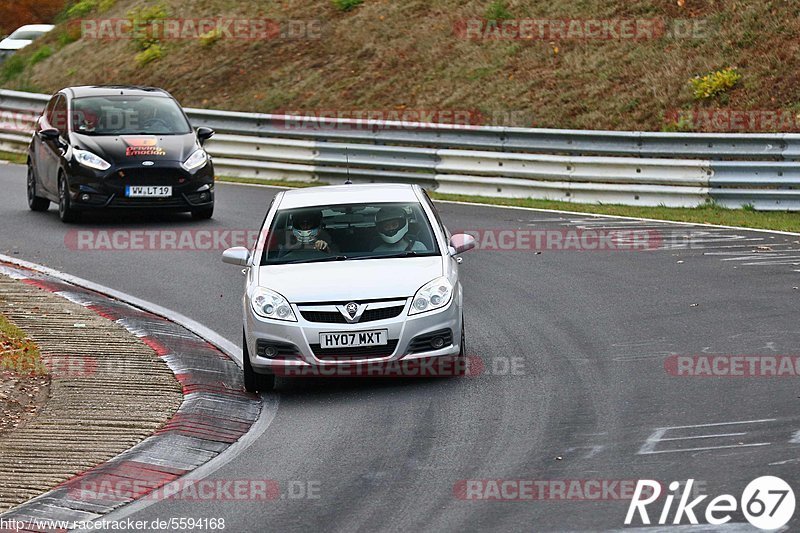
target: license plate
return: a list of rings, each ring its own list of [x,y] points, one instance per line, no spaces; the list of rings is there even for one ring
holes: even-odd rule
[[[324,332],[319,334],[319,342],[322,349],[343,348],[367,346],[383,346],[388,344],[388,330],[385,329],[381,330],[375,330],[355,332],[332,332],[328,333]]]
[[[172,197],[172,186],[126,186],[125,192],[125,196],[133,198],[142,197]]]

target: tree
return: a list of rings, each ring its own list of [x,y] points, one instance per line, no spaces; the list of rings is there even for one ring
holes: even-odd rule
[[[12,32],[20,26],[27,24],[48,23],[53,23],[54,19],[64,8],[66,0],[17,0],[15,1],[4,1],[0,2],[0,34],[6,35]]]

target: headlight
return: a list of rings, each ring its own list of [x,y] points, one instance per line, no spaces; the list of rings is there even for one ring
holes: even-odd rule
[[[449,304],[453,294],[453,287],[449,280],[445,277],[441,277],[431,281],[418,290],[413,299],[409,315],[422,313],[442,308]]]
[[[208,157],[206,151],[199,149],[192,153],[189,157],[182,165],[186,170],[193,170],[197,168],[202,167],[207,161]]]
[[[94,169],[104,171],[110,168],[112,166],[108,162],[91,152],[77,149],[73,150],[76,161],[82,165]]]
[[[285,298],[276,292],[258,286],[253,293],[251,299],[251,306],[254,312],[261,317],[278,320],[296,322],[297,320],[289,303]]]

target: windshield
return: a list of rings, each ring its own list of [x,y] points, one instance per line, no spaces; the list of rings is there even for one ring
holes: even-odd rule
[[[431,226],[419,203],[370,203],[321,206],[317,207],[279,210],[273,220],[268,236],[261,264],[266,265],[331,261],[340,261],[438,255],[439,251]]]
[[[18,30],[10,35],[8,38],[15,40],[28,40],[32,41],[45,34],[46,32],[41,31],[23,30]]]
[[[171,98],[160,96],[133,97],[129,96],[108,96],[104,97],[86,97],[73,99],[72,126],[74,132],[87,135],[135,135],[140,134],[163,135],[181,135],[191,133],[191,127],[182,112],[178,104]]]

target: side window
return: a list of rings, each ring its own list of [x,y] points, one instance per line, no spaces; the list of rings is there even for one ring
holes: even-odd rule
[[[54,95],[48,103],[43,114],[46,120],[50,124],[52,124],[53,114],[56,102],[60,97],[60,95]]]
[[[60,95],[54,107],[52,120],[50,121],[52,126],[59,130],[62,136],[66,136],[68,127],[67,128],[68,119],[67,104],[66,99]]]

